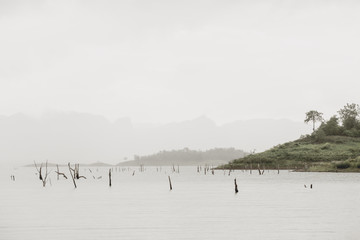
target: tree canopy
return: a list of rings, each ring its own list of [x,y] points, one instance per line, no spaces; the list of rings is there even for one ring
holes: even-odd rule
[[[317,112],[319,111],[312,110],[306,113],[306,117],[304,121],[306,123],[312,122],[313,124],[313,131],[315,131],[315,123],[318,122],[322,122],[323,120],[323,116],[322,118],[323,113]]]
[[[360,137],[360,122],[359,118],[360,114],[360,109],[358,104],[352,103],[351,104],[347,103],[343,108],[338,111],[339,117],[336,115],[332,116],[329,120],[326,121],[318,119],[322,118],[322,114],[320,112],[320,118],[317,111],[310,111],[306,113],[306,117],[305,122],[323,121],[319,128],[313,133],[314,137],[320,140],[322,136],[332,136],[336,135],[354,137]],[[339,120],[342,120],[340,125]]]
[[[359,109],[359,105],[354,103],[351,104],[347,103],[343,108],[338,111],[341,121],[342,119],[343,126],[345,129],[346,130],[350,130],[353,128],[357,127],[358,124],[359,126],[359,121],[358,119],[360,111]]]

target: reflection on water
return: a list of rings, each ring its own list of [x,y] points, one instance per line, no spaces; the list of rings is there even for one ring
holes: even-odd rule
[[[82,173],[88,177],[87,181],[82,179],[77,182],[78,188],[74,189],[71,180],[57,180],[53,170],[50,181],[45,189],[35,174],[36,170],[31,168],[1,169],[0,186],[1,191],[0,206],[0,239],[37,239],[41,238],[56,239],[272,239],[360,239],[360,234],[357,228],[360,221],[360,174],[352,173],[343,174],[327,173],[297,173],[282,171],[278,176],[277,171],[267,172],[261,176],[240,171],[233,172],[230,176],[222,171],[216,171],[215,175],[196,172],[196,167],[180,167],[180,173],[172,173],[169,167],[162,167],[161,172],[154,168],[147,168],[143,173],[137,170],[133,177],[133,170],[125,171],[114,171],[112,175],[112,188],[108,187],[108,169],[92,169],[95,176],[102,179],[94,179],[88,170],[81,169]],[[237,179],[239,194],[234,194],[234,178]],[[169,191],[168,175],[171,176],[173,190]],[[11,181],[11,174],[16,176],[16,182]],[[313,190],[303,185],[313,184]],[[69,171],[64,167],[63,172]]]

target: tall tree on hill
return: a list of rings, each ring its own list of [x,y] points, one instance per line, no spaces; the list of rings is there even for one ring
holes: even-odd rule
[[[347,130],[349,130],[357,126],[358,121],[359,122],[358,118],[360,113],[360,109],[358,104],[353,103],[351,104],[347,103],[343,108],[338,111],[340,118],[342,121],[343,127]]]
[[[323,120],[323,116],[322,118],[323,113],[317,112],[319,111],[312,110],[308,112],[306,112],[306,117],[304,121],[306,123],[312,122],[313,124],[313,131],[315,131],[315,123],[318,122],[322,122]]]

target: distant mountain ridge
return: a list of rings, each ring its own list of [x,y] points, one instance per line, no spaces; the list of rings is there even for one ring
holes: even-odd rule
[[[65,164],[69,162],[91,163],[99,161],[114,164],[130,159],[135,155],[149,155],[163,150],[182,149],[186,147],[190,149],[203,150],[214,148],[231,148],[241,149],[247,152],[254,149],[258,152],[264,150],[280,143],[296,139],[301,135],[311,133],[311,126],[302,123],[284,119],[280,120],[262,119],[255,120],[237,121],[219,126],[213,121],[205,116],[191,120],[154,126],[135,127],[129,118],[124,118],[114,122],[108,121],[105,117],[86,113],[68,112],[66,113],[52,113],[46,114],[40,118],[32,118],[23,114],[17,114],[10,116],[4,116],[0,118],[0,162],[16,165],[27,164],[34,161],[41,162],[49,161]]]
[[[94,163],[89,163],[81,164],[80,162],[80,166],[85,167],[111,167],[115,165],[113,165],[101,162],[96,162]],[[69,165],[65,164],[60,164],[49,162],[47,164],[48,167],[56,167],[58,165],[60,167],[66,167]],[[30,164],[24,165],[24,167],[35,167],[35,163]],[[45,162],[38,162],[36,163],[39,167],[40,165],[45,166]],[[72,167],[75,164],[79,164],[77,163],[70,163]]]

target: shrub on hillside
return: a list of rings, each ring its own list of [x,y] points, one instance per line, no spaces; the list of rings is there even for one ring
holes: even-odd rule
[[[319,129],[312,134],[312,138],[317,142],[321,142],[325,140],[326,136],[325,132],[321,128]]]
[[[331,144],[327,143],[325,143],[322,147],[321,145],[321,150],[329,150],[331,148]]]
[[[336,116],[332,116],[326,123],[324,123],[320,126],[320,130],[321,129],[324,131],[325,135],[329,136],[334,135],[339,135],[341,131],[339,124],[338,119]]]
[[[353,129],[346,130],[344,131],[344,135],[351,137],[360,137],[360,130],[356,128],[351,128]]]
[[[336,168],[339,169],[346,169],[350,167],[352,165],[348,162],[343,162],[336,164]]]

